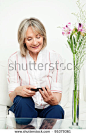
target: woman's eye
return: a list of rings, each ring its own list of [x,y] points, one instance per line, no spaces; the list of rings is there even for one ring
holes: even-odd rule
[[[37,37],[38,40],[40,37]]]
[[[27,39],[29,41],[32,39]]]

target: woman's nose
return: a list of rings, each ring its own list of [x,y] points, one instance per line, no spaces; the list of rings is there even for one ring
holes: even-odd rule
[[[33,44],[36,45],[37,43],[37,41],[35,37],[33,40]]]

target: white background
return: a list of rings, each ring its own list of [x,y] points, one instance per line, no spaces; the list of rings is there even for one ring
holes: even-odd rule
[[[65,59],[72,60],[72,55],[70,51],[65,44],[67,43],[66,40],[66,36],[65,38],[62,34],[62,30],[56,27],[61,26],[65,26],[68,22],[75,23],[76,21],[76,17],[70,13],[76,12],[75,13],[79,12],[78,11],[78,8],[76,4],[76,1],[78,0],[0,0],[0,61],[5,60],[7,60],[10,55],[16,51],[19,50],[19,45],[17,39],[17,33],[19,25],[22,20],[26,18],[35,17],[39,19],[44,25],[46,29],[47,35],[47,47],[60,53]],[[81,0],[82,4],[85,3],[86,3],[86,0]],[[85,6],[86,8],[86,5]]]

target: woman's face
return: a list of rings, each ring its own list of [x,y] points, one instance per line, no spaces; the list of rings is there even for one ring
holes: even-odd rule
[[[38,33],[34,33],[33,29],[30,27],[29,26],[26,32],[26,35],[25,42],[28,50],[33,53],[35,54],[39,54],[37,53],[40,52],[41,48],[42,50],[43,42],[43,36],[42,36]]]

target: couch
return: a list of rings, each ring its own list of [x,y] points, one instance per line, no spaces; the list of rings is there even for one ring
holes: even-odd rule
[[[0,125],[0,129],[4,129],[6,125],[5,126],[6,120],[9,116],[10,119],[11,117],[15,118],[14,114],[11,111],[8,115],[8,108],[12,105],[12,101],[11,103],[8,93],[7,78],[6,79],[7,75],[7,61],[0,61],[0,120],[2,119],[2,121],[0,121]],[[65,112],[65,117],[63,118],[68,119],[72,119],[72,100],[73,84],[73,70],[69,70],[66,68],[63,72],[63,83],[62,81],[63,92],[62,96],[61,103],[60,103],[63,108]],[[80,75],[80,114],[79,112],[80,116],[79,119],[82,120],[86,120],[86,93],[85,76],[85,68],[83,65]],[[68,62],[65,62],[65,66],[67,63]],[[11,126],[13,123],[15,122],[11,123]],[[14,126],[13,126],[14,128],[16,127]]]

